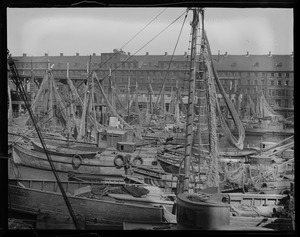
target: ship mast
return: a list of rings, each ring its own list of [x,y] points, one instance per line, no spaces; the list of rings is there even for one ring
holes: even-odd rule
[[[195,113],[199,117],[198,126],[198,136],[200,139],[200,132],[207,135],[208,144],[204,144],[199,138],[199,152],[201,146],[208,145],[209,156],[207,162],[208,162],[209,170],[204,188],[213,188],[213,192],[219,192],[218,156],[216,122],[216,109],[217,103],[215,83],[212,68],[212,64],[210,52],[208,48],[208,43],[204,28],[204,10],[201,8],[193,8],[193,19],[191,24],[192,28],[191,54],[188,104],[188,108],[186,126],[186,131],[184,163],[184,174],[180,176],[180,182],[178,192],[189,192],[190,188],[189,184],[192,152],[192,149],[194,137],[194,117]],[[200,21],[199,16],[201,16],[202,26],[201,45],[199,58],[197,58],[197,41]],[[195,98],[197,98],[198,104],[194,105]],[[203,123],[205,118],[206,116],[207,122]],[[195,106],[199,109],[194,110]],[[202,129],[204,125],[206,129]]]
[[[197,38],[197,34],[199,22],[199,12],[202,10],[198,8],[193,8],[193,20],[191,24],[192,26],[192,37],[191,50],[190,73],[189,85],[188,104],[188,109],[186,127],[185,151],[184,160],[184,176],[180,178],[181,182],[183,180],[183,188],[179,187],[179,192],[188,192],[189,188],[189,177],[190,161],[192,153],[193,134],[194,114],[194,98],[195,88],[196,66],[196,54]]]

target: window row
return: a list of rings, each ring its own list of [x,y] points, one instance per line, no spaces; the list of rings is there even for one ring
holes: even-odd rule
[[[267,72],[225,72],[219,71],[218,74],[221,77],[273,77],[286,78],[290,78],[290,73],[288,72],[282,73],[284,72],[271,72],[265,73]]]
[[[269,89],[269,96],[289,96],[291,95],[291,91],[290,90],[274,89]]]

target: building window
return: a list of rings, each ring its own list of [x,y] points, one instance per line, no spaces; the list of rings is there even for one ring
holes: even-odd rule
[[[247,85],[251,85],[250,82],[250,80],[247,80]]]
[[[274,86],[274,80],[271,80],[271,85]]]
[[[289,78],[289,73],[286,73],[286,78]]]
[[[289,81],[285,81],[285,85],[288,86],[289,85]]]
[[[275,96],[275,90],[273,88],[272,92],[272,96]]]
[[[264,85],[264,80],[261,80],[261,84]]]
[[[250,94],[250,88],[247,88],[246,91],[247,94]]]
[[[247,75],[250,76],[251,75],[250,72],[247,72]]]
[[[262,72],[262,76],[265,77],[265,72]]]
[[[281,86],[281,82],[282,81],[278,80],[278,86]]]
[[[277,90],[278,97],[279,96],[281,96],[281,90]]]
[[[272,90],[269,90],[269,96],[272,96]]]
[[[289,108],[287,107],[289,107],[289,102],[288,104],[289,100],[287,99],[283,100],[285,101],[285,107]]]
[[[282,73],[278,73],[278,76],[281,77],[282,77]]]
[[[281,107],[281,100],[280,99],[276,99],[275,101],[278,107]]]
[[[258,73],[256,71],[255,76],[256,77],[258,77]]]
[[[272,71],[271,76],[272,77],[274,77],[274,73]]]
[[[257,85],[257,80],[253,81],[255,82],[255,85]]]

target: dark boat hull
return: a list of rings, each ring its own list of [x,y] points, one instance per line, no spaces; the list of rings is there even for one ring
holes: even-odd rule
[[[84,216],[86,220],[94,221],[100,223],[122,223],[128,221],[136,221],[142,223],[164,223],[163,212],[163,207],[156,207],[134,204],[119,203],[115,201],[100,200],[76,196],[74,195],[68,194],[68,198],[73,210],[76,215]],[[65,215],[69,216],[69,213],[63,198],[56,182],[44,182],[40,181],[22,182],[23,186],[24,187],[17,185],[16,181],[11,181],[9,188],[9,207],[13,210],[33,214],[44,213],[54,215]],[[70,182],[64,184],[64,186],[66,193],[72,193]],[[33,188],[29,187],[36,186]]]

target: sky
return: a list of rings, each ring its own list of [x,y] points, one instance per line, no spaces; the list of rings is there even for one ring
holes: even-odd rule
[[[29,56],[43,56],[46,52],[50,56],[57,56],[61,53],[69,57],[76,54],[87,55],[113,52],[113,49],[121,49],[127,53],[142,55],[147,52],[151,55],[174,54],[182,54],[188,52],[191,28],[190,23],[192,19],[192,11],[189,11],[185,22],[186,8],[145,8],[7,8],[7,46],[13,56],[21,56],[24,52]],[[222,54],[226,52],[231,55],[238,54],[246,54],[247,50],[251,54],[266,54],[270,51],[274,54],[291,54],[294,50],[293,43],[293,9],[289,8],[205,8],[205,17],[204,24],[213,54]]]

